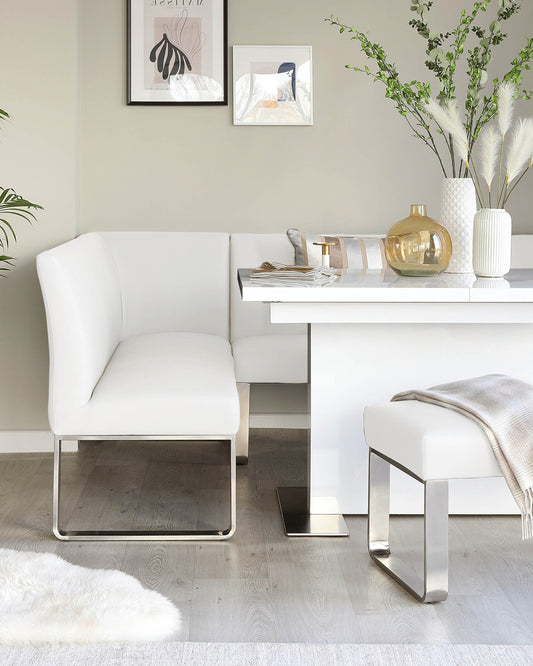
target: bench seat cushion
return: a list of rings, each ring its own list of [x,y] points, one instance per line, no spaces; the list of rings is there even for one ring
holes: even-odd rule
[[[235,374],[238,382],[255,383],[307,383],[307,337],[305,333],[298,334],[250,336],[232,341],[235,364]]]
[[[490,443],[479,425],[469,418],[453,410],[414,400],[372,405],[365,408],[364,415],[364,426],[366,443],[369,447],[399,463],[423,480],[495,477],[503,475],[493,453]]]
[[[222,337],[199,333],[179,332],[141,334],[127,338],[118,345],[95,389],[89,402],[62,419],[58,416],[53,432],[62,435],[234,435],[239,428],[239,404],[235,381],[234,368],[229,342]]]

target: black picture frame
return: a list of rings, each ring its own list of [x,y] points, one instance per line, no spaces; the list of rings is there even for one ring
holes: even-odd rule
[[[227,32],[228,0],[127,0],[127,105],[211,105],[228,106],[228,41]]]

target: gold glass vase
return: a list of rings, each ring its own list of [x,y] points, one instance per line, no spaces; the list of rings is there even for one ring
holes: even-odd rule
[[[410,216],[393,225],[387,235],[385,243],[386,258],[390,266],[400,275],[411,276],[429,276],[436,275],[446,269],[450,261],[452,253],[452,245],[449,233],[441,224],[426,215],[426,204],[411,205]]]

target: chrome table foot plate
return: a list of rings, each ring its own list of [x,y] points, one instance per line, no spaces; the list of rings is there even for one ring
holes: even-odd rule
[[[309,514],[309,489],[304,486],[301,487],[277,487],[277,495],[286,536],[327,536],[331,537],[348,536],[349,532],[344,517],[340,514]]]
[[[422,480],[398,464],[370,449],[369,460],[369,480],[368,489],[369,495],[368,518],[368,548],[370,556],[374,562],[418,600],[429,603],[446,600],[448,593],[448,480]],[[422,576],[418,576],[403,562],[391,552],[389,543],[390,501],[390,465],[397,467],[424,484],[424,571]]]

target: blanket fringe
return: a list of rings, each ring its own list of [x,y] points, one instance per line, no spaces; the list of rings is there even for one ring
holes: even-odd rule
[[[533,488],[528,488],[523,491],[524,495],[524,506],[522,512],[522,539],[531,539],[533,536]]]

